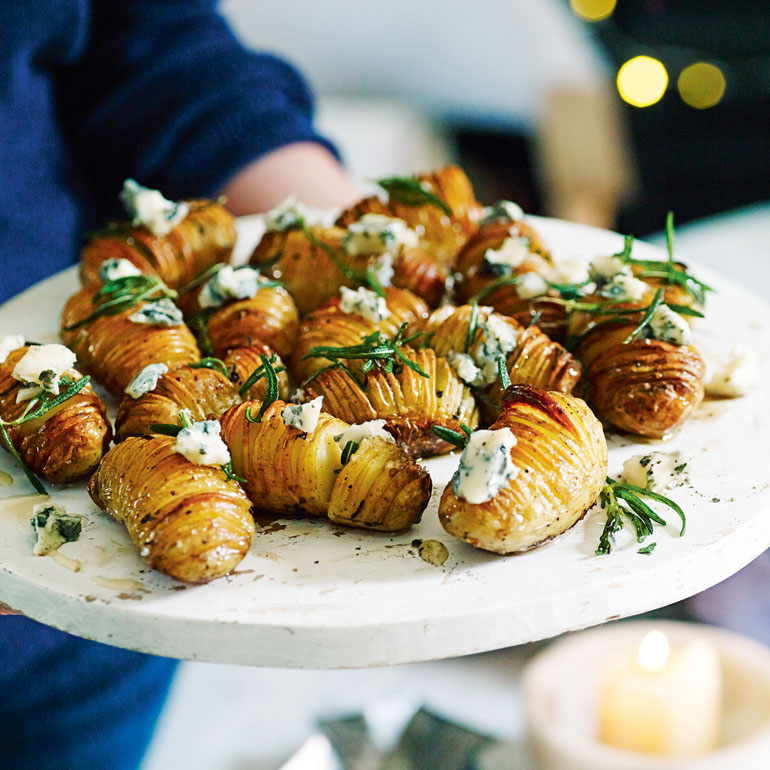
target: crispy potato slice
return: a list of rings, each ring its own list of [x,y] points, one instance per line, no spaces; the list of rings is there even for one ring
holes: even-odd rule
[[[88,476],[99,463],[112,438],[112,430],[107,418],[104,405],[88,384],[77,394],[36,420],[9,427],[8,431],[13,445],[23,461],[34,473],[54,483],[65,483]],[[0,367],[0,415],[3,420],[11,421],[20,417],[28,405],[27,401],[15,403],[21,382],[11,377],[12,370],[30,348],[25,346],[10,353]],[[64,373],[74,380],[80,379],[82,374],[73,368]]]
[[[563,533],[579,521],[595,501],[605,482],[607,467],[607,446],[600,423],[582,400],[570,395],[545,391],[526,385],[512,385],[503,394],[503,413],[490,429],[509,428],[518,441],[510,451],[511,460],[519,472],[490,501],[474,505],[456,495],[451,481],[443,492],[439,508],[439,518],[446,531],[478,548],[499,553],[518,553],[537,546]]]
[[[89,315],[94,309],[92,299],[97,287],[85,287],[68,299],[63,312],[61,337],[63,341],[77,356],[79,365],[85,373],[90,374],[112,394],[121,397],[125,388],[134,376],[147,365],[153,363],[164,363],[170,367],[176,364],[191,363],[200,359],[200,353],[192,333],[186,325],[160,326],[131,322],[128,317],[149,303],[141,303],[132,308],[115,315],[99,317],[74,331],[65,331],[66,327],[73,325]]]
[[[235,219],[219,202],[205,200],[186,201],[190,207],[188,215],[166,236],[157,236],[145,227],[134,227],[128,222],[113,224],[90,239],[84,247],[81,255],[80,276],[84,285],[100,285],[99,268],[106,259],[126,259],[146,274],[160,277],[170,288],[179,289],[200,275],[215,264],[228,261],[236,240]]]
[[[124,523],[132,540],[149,566],[175,579],[191,583],[205,583],[231,572],[243,558],[249,549],[254,530],[250,502],[236,481],[228,480],[221,468],[195,464],[174,450],[175,439],[164,436],[151,437],[129,437],[106,454],[89,483],[88,490],[95,504]]]
[[[427,252],[418,248],[403,248],[393,261],[394,274],[392,284],[397,287],[407,289],[425,301],[429,307],[434,308],[438,306],[445,293],[448,274],[447,268]]]

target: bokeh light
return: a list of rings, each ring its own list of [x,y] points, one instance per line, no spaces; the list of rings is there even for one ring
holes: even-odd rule
[[[665,93],[668,83],[668,75],[664,66],[659,60],[646,56],[638,56],[629,60],[622,65],[617,76],[617,88],[624,101],[636,107],[647,107],[659,101]]]
[[[719,67],[709,63],[700,61],[687,66],[680,74],[677,83],[677,87],[682,100],[691,107],[698,109],[706,109],[714,106],[720,102],[726,89],[726,79]]]
[[[617,0],[570,0],[570,4],[574,12],[582,18],[588,21],[595,22],[603,20],[609,17],[614,10]]]

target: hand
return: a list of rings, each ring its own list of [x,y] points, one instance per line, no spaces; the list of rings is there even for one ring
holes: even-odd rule
[[[11,615],[20,614],[4,603],[0,602],[0,616],[5,615]]]

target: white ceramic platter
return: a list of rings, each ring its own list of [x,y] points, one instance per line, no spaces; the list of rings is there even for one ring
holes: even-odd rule
[[[78,542],[65,544],[55,556],[32,556],[29,486],[5,453],[0,453],[0,469],[14,476],[14,483],[0,490],[0,600],[35,619],[75,634],[127,648],[180,658],[270,666],[321,668],[375,666],[456,656],[536,640],[663,606],[707,588],[736,572],[770,545],[770,340],[770,307],[711,271],[694,271],[719,291],[710,297],[707,321],[701,322],[701,335],[739,342],[756,350],[760,360],[759,386],[743,399],[704,402],[693,418],[667,442],[643,442],[617,435],[610,436],[610,475],[618,475],[625,457],[656,448],[685,450],[691,457],[688,485],[671,493],[688,513],[688,533],[680,539],[675,525],[655,530],[656,551],[641,556],[630,534],[624,531],[610,556],[594,556],[604,516],[596,510],[558,540],[524,555],[502,557],[479,551],[444,534],[436,517],[438,495],[456,467],[457,455],[427,462],[437,489],[422,522],[406,534],[391,536],[345,530],[323,521],[287,520],[258,530],[250,552],[233,575],[202,587],[184,586],[145,567],[123,527],[93,506],[82,485],[52,489],[53,500],[89,519]],[[0,334],[23,331],[29,340],[55,341],[60,308],[77,286],[73,268],[39,284],[0,308]],[[616,234],[552,220],[535,221],[557,257],[614,253],[623,244]],[[449,550],[449,559],[439,568],[421,560],[411,542],[416,538],[441,540]],[[635,256],[664,257],[660,251],[640,242]]]

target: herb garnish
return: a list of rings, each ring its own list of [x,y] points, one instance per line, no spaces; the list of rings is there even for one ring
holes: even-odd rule
[[[269,377],[268,370],[268,366],[275,374],[286,371],[286,367],[281,365],[276,367],[273,366],[277,360],[276,353],[271,353],[267,366],[267,368],[264,362],[253,371],[245,381],[239,390],[239,395],[244,398],[248,392],[258,381],[264,377]],[[265,358],[260,353],[260,360]],[[277,399],[277,394],[275,400]]]
[[[605,555],[611,552],[616,533],[624,527],[623,515],[629,519],[636,530],[637,542],[642,543],[653,531],[653,522],[665,526],[666,522],[646,503],[641,498],[646,497],[664,504],[676,512],[681,521],[680,537],[684,535],[686,527],[686,516],[678,504],[661,494],[607,477],[606,483],[599,496],[601,507],[606,511],[607,519],[596,551],[596,555]],[[640,553],[651,553],[654,547],[653,543],[645,549],[640,549]]]
[[[461,423],[460,426],[462,433],[453,430],[439,425],[433,425],[431,429],[434,434],[443,440],[459,448],[464,449],[473,431],[468,425]]]
[[[469,325],[467,330],[464,348],[464,353],[468,353],[475,339],[478,330],[479,308],[478,303],[472,300],[471,303],[471,313],[469,321]]]
[[[377,185],[387,192],[390,200],[405,205],[415,207],[425,205],[432,205],[438,208],[448,216],[452,216],[453,212],[447,202],[433,192],[428,183],[411,177],[400,177],[396,176],[382,179],[376,181]]]
[[[498,376],[500,381],[502,390],[507,389],[511,384],[509,373],[507,369],[507,364],[504,356],[497,357]]]
[[[84,318],[71,325],[64,327],[64,331],[72,331],[81,327],[100,317],[115,315],[134,307],[142,302],[150,300],[173,299],[178,296],[177,292],[169,288],[159,277],[146,275],[120,277],[106,283],[92,296],[92,303],[97,305],[96,309]]]
[[[260,357],[262,364],[247,380],[246,383],[250,388],[260,377],[264,376],[266,380],[266,393],[256,417],[251,414],[251,407],[247,407],[245,414],[246,422],[255,423],[260,423],[266,411],[271,404],[278,400],[279,394],[279,385],[276,370],[273,366],[269,358],[261,352]],[[255,377],[255,373],[262,370],[261,374]],[[254,382],[250,383],[254,376]]]
[[[221,359],[214,357],[204,357],[199,362],[188,364],[189,368],[197,369],[200,368],[208,368],[219,372],[230,379],[230,371],[225,363]]]
[[[404,365],[426,378],[431,377],[416,362],[407,357],[402,348],[410,342],[421,336],[421,332],[404,338],[408,323],[402,324],[394,338],[390,339],[382,334],[379,330],[367,335],[362,336],[361,344],[343,347],[325,346],[316,346],[302,356],[302,360],[313,358],[327,358],[335,362],[350,360],[364,360],[361,370],[365,374],[376,367],[388,373],[394,372],[399,373]],[[349,374],[354,374],[346,368]]]
[[[67,376],[62,377],[59,384],[66,389],[58,395],[45,391],[31,398],[21,415],[17,418],[11,421],[0,420],[0,438],[5,446],[16,461],[35,490],[41,494],[47,494],[45,488],[37,477],[22,460],[11,439],[7,429],[44,417],[49,411],[64,403],[79,393],[90,381],[90,376],[86,375],[77,380]]]

